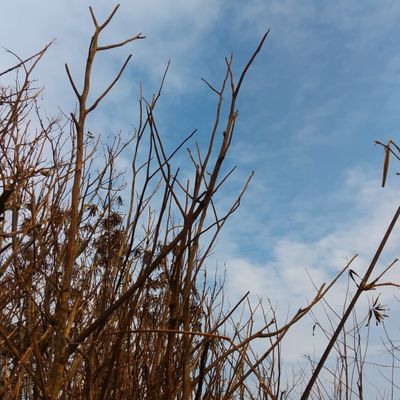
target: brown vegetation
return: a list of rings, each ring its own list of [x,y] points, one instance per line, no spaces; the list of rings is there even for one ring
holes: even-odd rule
[[[129,56],[108,87],[90,104],[92,67],[98,54],[143,38],[140,34],[112,45],[99,45],[99,36],[111,21],[118,6],[101,25],[90,9],[94,29],[84,70],[83,88],[79,88],[66,65],[66,72],[78,103],[78,111],[67,120],[63,117],[48,120],[42,117],[38,105],[39,91],[32,86],[31,73],[48,48],[0,74],[14,74],[18,79],[13,87],[0,86],[0,267],[0,399],[211,399],[251,398],[268,399],[296,398],[303,389],[302,398],[324,398],[327,390],[318,378],[329,354],[337,349],[341,373],[350,374],[348,348],[337,338],[347,334],[344,328],[349,316],[353,317],[355,343],[363,323],[354,323],[354,307],[361,294],[379,285],[382,274],[370,280],[382,250],[400,213],[399,209],[360,284],[330,337],[329,345],[309,377],[303,375],[292,385],[282,382],[281,343],[291,327],[312,310],[348,269],[354,257],[331,282],[318,288],[309,304],[301,308],[283,325],[278,325],[273,308],[259,303],[264,321],[261,329],[255,329],[255,312],[246,295],[230,309],[224,302],[223,285],[207,275],[206,260],[225,222],[239,205],[250,178],[229,209],[222,216],[217,213],[214,202],[234,168],[223,175],[223,166],[232,142],[237,115],[236,101],[245,76],[268,36],[266,32],[235,84],[231,67],[232,59],[226,59],[226,72],[219,89],[205,82],[216,97],[215,119],[207,147],[187,149],[192,168],[192,180],[182,180],[173,157],[186,146],[194,132],[177,145],[170,155],[166,153],[155,115],[162,88],[149,100],[140,97],[139,124],[133,136],[125,141],[118,139],[105,146],[87,130],[86,120],[116,83],[129,62]],[[355,391],[362,398],[362,379],[352,383],[335,375],[331,398],[339,398]],[[124,181],[116,165],[121,151],[130,148],[132,156],[130,182]],[[370,317],[383,318],[384,310],[377,302],[372,309]],[[258,355],[251,346],[262,339],[264,351]],[[247,310],[240,321],[233,318],[240,306]],[[358,356],[357,372],[362,378],[363,358]],[[96,168],[96,158],[106,159],[101,168]],[[354,354],[359,356],[360,346],[354,346]]]

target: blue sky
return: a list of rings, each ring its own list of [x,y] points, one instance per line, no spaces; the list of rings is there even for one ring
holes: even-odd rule
[[[350,0],[324,1],[298,0],[257,0],[239,1],[217,0],[135,1],[121,0],[121,7],[105,39],[113,41],[141,32],[148,38],[105,55],[97,66],[95,88],[100,90],[126,54],[133,51],[133,61],[125,75],[91,123],[94,129],[107,133],[119,131],[128,132],[136,122],[138,83],[142,80],[145,95],[156,90],[166,64],[171,58],[171,66],[158,113],[159,123],[169,144],[198,127],[198,142],[205,138],[213,121],[214,97],[201,81],[201,76],[216,84],[222,80],[224,69],[224,57],[234,52],[234,70],[239,71],[266,30],[270,27],[271,32],[244,85],[238,105],[239,117],[234,145],[228,163],[238,165],[238,170],[219,202],[220,207],[227,205],[249,173],[255,169],[255,177],[239,210],[227,225],[215,250],[215,256],[219,264],[227,264],[227,290],[233,298],[250,289],[255,296],[269,297],[283,307],[305,301],[310,295],[311,284],[305,268],[320,282],[327,280],[355,253],[360,253],[355,269],[364,270],[398,204],[399,180],[395,175],[395,165],[391,168],[387,188],[380,189],[382,149],[373,144],[374,140],[397,139],[400,126],[400,3],[395,1]],[[92,28],[86,1],[39,1],[17,0],[5,2],[1,5],[0,45],[11,49],[23,57],[30,55],[52,39],[57,39],[37,71],[37,77],[46,90],[45,101],[48,112],[56,112],[58,105],[67,112],[75,106],[64,72],[64,62],[68,62],[74,75],[79,77]],[[393,310],[392,329],[399,330],[395,315],[400,305],[393,301],[393,289],[381,294]],[[99,19],[107,15],[113,5],[98,1],[92,4]],[[399,254],[396,233],[383,260],[387,262]],[[334,298],[338,301],[344,297],[346,282],[342,282]],[[11,60],[2,50],[0,69],[11,64]],[[393,278],[400,276],[395,270]]]

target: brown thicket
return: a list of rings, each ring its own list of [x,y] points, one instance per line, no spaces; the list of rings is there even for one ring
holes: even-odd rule
[[[362,293],[380,285],[382,274],[370,279],[386,241],[399,215],[398,210],[370,265],[334,329],[325,332],[330,339],[326,352],[312,367],[311,376],[302,373],[291,383],[285,382],[281,357],[281,346],[288,331],[318,303],[348,269],[354,257],[330,283],[317,288],[312,300],[280,325],[271,306],[261,303],[253,308],[246,293],[236,305],[229,307],[224,300],[223,284],[207,274],[207,258],[223,225],[239,205],[250,178],[228,210],[220,216],[214,204],[234,168],[225,173],[224,162],[232,142],[237,114],[236,101],[245,76],[268,36],[266,32],[235,84],[231,67],[232,59],[226,59],[226,72],[218,89],[205,81],[216,98],[215,120],[206,147],[195,146],[186,152],[192,167],[191,180],[181,179],[174,156],[185,149],[195,132],[191,133],[167,155],[154,113],[163,87],[149,100],[139,97],[139,122],[134,134],[124,142],[120,137],[105,145],[88,131],[87,118],[114,86],[128,64],[129,56],[106,88],[90,103],[92,68],[98,54],[143,38],[141,33],[115,44],[99,45],[99,38],[117,11],[117,6],[103,24],[99,22],[90,8],[94,31],[90,41],[81,89],[66,64],[66,73],[78,104],[77,111],[68,117],[43,118],[38,105],[40,91],[33,87],[30,75],[48,48],[3,72],[0,77],[15,75],[15,86],[0,85],[0,313],[0,398],[7,399],[258,399],[299,398],[337,398],[362,397],[363,358],[359,335],[362,325],[355,317],[355,304]],[[320,378],[328,356],[336,351],[338,362],[330,390]],[[131,170],[123,176],[117,166],[120,153],[127,149],[132,152]],[[379,321],[385,316],[383,307],[376,302],[369,313]],[[354,333],[344,329],[350,315]],[[253,345],[261,341],[263,352],[256,352]],[[358,362],[348,363],[350,351]],[[356,369],[359,379],[349,379]],[[344,340],[350,335],[353,347]]]

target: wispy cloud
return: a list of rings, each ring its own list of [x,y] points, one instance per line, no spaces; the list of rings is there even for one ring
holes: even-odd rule
[[[235,247],[229,246],[230,255],[223,252],[225,246],[223,237],[218,257],[226,261],[226,291],[230,299],[238,299],[249,289],[253,300],[263,298],[265,302],[269,299],[278,310],[277,315],[284,321],[288,311],[293,315],[299,307],[305,306],[322,283],[331,281],[338,272],[355,254],[360,254],[352,266],[361,276],[368,266],[398,205],[397,198],[397,190],[388,188],[382,190],[377,180],[367,179],[362,170],[350,170],[341,190],[342,200],[350,210],[348,219],[335,221],[325,233],[311,240],[302,235],[301,230],[294,231],[279,238],[275,241],[269,254],[265,253],[265,262],[260,261],[254,262],[251,257],[246,257],[243,251],[238,255],[234,253]],[[317,358],[326,342],[323,336],[312,336],[313,321],[308,318],[288,336],[285,353],[286,361],[295,362],[301,360],[304,354],[314,354]],[[398,290],[388,287],[364,295],[359,312],[359,318],[366,317],[368,309],[368,300],[381,293],[381,300],[390,310],[390,317],[387,323],[387,329],[393,332],[398,328],[396,313],[400,306],[394,296]],[[355,290],[355,285],[346,274],[335,286],[327,298],[330,304],[340,312],[343,306],[350,286],[350,292]],[[378,265],[374,277],[399,255],[397,243],[400,239],[400,226],[397,226]],[[398,282],[397,266],[383,280]],[[228,239],[237,236],[241,226],[228,226],[227,229],[233,231],[227,235]],[[303,221],[304,232],[312,228],[316,222],[312,218]],[[380,341],[379,336],[385,334],[379,329],[370,341],[378,345]],[[318,309],[317,314],[321,322],[325,319],[322,309]],[[264,235],[262,231],[254,229],[253,238]],[[301,349],[296,342],[300,334],[302,338]]]

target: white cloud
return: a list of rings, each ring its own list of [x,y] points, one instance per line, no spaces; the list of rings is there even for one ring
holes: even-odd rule
[[[378,181],[370,179],[360,170],[350,170],[341,190],[343,200],[354,213],[354,217],[344,221],[338,221],[326,233],[312,241],[302,238],[300,233],[283,236],[274,243],[271,254],[265,254],[265,262],[254,261],[242,255],[235,254],[235,246],[230,244],[226,253],[223,232],[217,258],[226,262],[226,293],[232,303],[249,290],[254,303],[261,297],[266,302],[268,298],[277,308],[277,314],[282,324],[288,312],[292,315],[311,300],[316,291],[313,284],[318,287],[325,282],[329,282],[356,252],[360,254],[352,266],[361,276],[366,270],[398,205],[397,198],[397,190],[390,188],[381,189]],[[285,361],[292,363],[302,360],[304,354],[314,354],[317,359],[327,342],[321,332],[313,336],[312,331],[313,321],[308,317],[288,335],[285,344]],[[363,295],[358,308],[360,320],[367,315],[369,301],[381,294],[380,301],[390,309],[386,328],[395,335],[400,327],[395,316],[400,307],[393,295],[399,291],[391,286]],[[349,285],[350,291],[354,293],[355,285],[345,274],[337,283],[327,298],[330,304],[340,313],[343,308]],[[395,229],[372,277],[376,277],[395,257],[399,256],[400,224]],[[229,226],[229,222],[227,226],[229,242],[234,241],[235,234],[240,237],[241,225]],[[381,328],[376,328],[370,345],[382,348],[379,337],[382,333]],[[384,280],[399,283],[398,267],[394,267]],[[317,307],[315,311],[317,318],[328,327],[328,321],[321,308]],[[301,336],[301,347],[297,342]],[[314,224],[311,218],[308,223]],[[336,200],[340,196],[336,192]],[[256,236],[263,233],[255,232]]]
[[[140,32],[147,37],[145,44],[136,42],[125,47],[108,52],[107,55],[99,54],[94,68],[97,73],[94,80],[97,89],[102,88],[117,71],[119,66],[127,54],[134,52],[133,66],[126,71],[139,71],[151,79],[147,92],[156,90],[168,61],[172,59],[167,89],[178,93],[183,90],[187,90],[187,84],[193,80],[193,69],[202,58],[201,52],[210,45],[207,40],[211,35],[210,31],[218,15],[219,2],[214,0],[184,2],[186,1],[173,2],[169,0],[138,2],[123,1],[112,22],[101,38],[100,44],[118,42]],[[17,2],[9,2],[2,6],[3,23],[0,28],[1,45],[11,49],[23,57],[29,56],[51,40],[56,39],[56,43],[50,49],[38,71],[40,82],[47,87],[47,96],[62,106],[72,99],[65,91],[66,81],[64,62],[68,63],[78,83],[81,83],[82,70],[93,25],[88,9],[90,2],[84,1],[57,2],[43,1],[33,3],[25,0]],[[100,24],[105,19],[113,8],[110,4],[99,3],[92,6]],[[11,59],[0,62],[0,70],[10,63]]]

